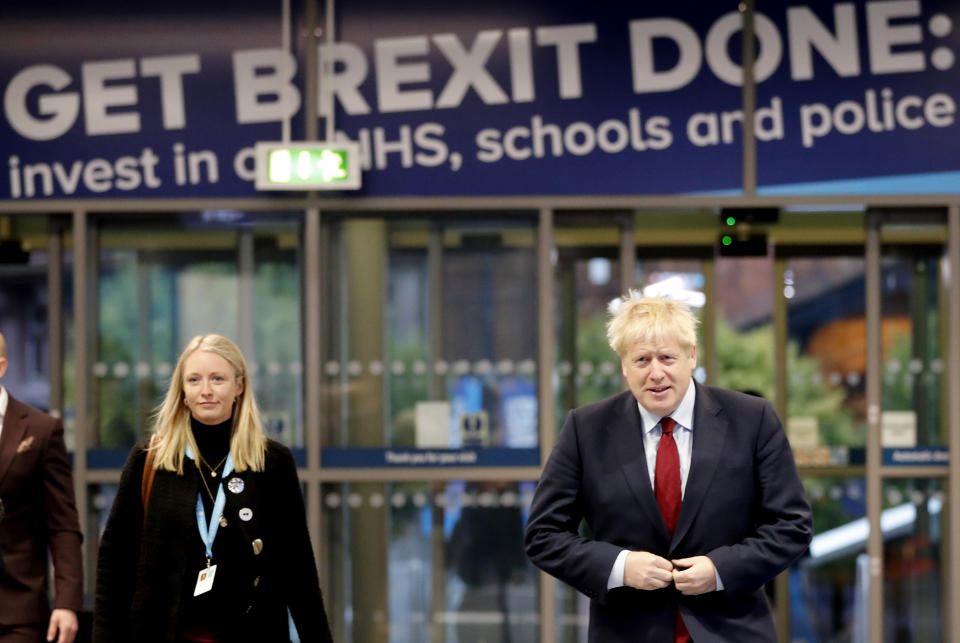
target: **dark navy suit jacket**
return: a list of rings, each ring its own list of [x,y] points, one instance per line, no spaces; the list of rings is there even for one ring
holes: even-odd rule
[[[656,502],[644,454],[642,422],[635,397],[628,391],[570,412],[542,475],[532,503],[526,534],[526,552],[536,565],[591,598],[589,641],[598,643],[637,642],[661,643],[672,639],[678,607],[694,643],[777,641],[770,607],[761,588],[805,552],[813,533],[811,513],[782,424],[768,401],[754,396],[697,384],[694,417],[692,459],[677,527],[671,539]],[[607,590],[608,578],[620,550],[648,551],[670,560],[706,554],[713,561],[725,589],[698,596],[683,596],[673,587],[647,592],[626,587]],[[587,523],[589,536],[579,534],[581,519]]]

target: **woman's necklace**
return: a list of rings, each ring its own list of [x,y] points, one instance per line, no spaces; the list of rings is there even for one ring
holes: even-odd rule
[[[201,481],[209,497],[210,497],[211,503],[215,504],[216,502],[211,490],[209,486],[204,477],[202,469],[200,466],[199,462],[195,462],[197,466],[200,476]]]
[[[208,467],[210,470],[210,477],[217,477],[217,471],[227,458],[229,454],[229,449],[227,453],[215,467],[211,467],[209,463],[198,453],[198,460]]]
[[[195,461],[195,465],[197,466],[201,481],[211,501],[212,505],[216,506],[216,500],[203,474],[203,472],[198,461]],[[227,527],[228,522],[226,516],[221,515],[219,522],[221,527]]]

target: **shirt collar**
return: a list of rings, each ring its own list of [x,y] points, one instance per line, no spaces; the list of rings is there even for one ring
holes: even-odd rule
[[[2,421],[6,414],[7,409],[8,405],[9,396],[7,392],[4,387],[0,386],[0,426],[2,426]]]
[[[693,415],[695,403],[696,391],[696,385],[692,378],[685,394],[676,410],[670,415],[678,425],[693,431]],[[648,411],[638,402],[638,406],[646,433],[658,425],[661,417],[653,414]]]

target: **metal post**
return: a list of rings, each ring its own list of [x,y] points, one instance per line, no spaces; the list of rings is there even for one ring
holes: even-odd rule
[[[55,417],[62,418],[64,405],[64,332],[63,279],[63,238],[59,223],[51,220],[47,248],[48,333],[48,378],[50,389],[49,401],[50,413]]]
[[[545,464],[555,443],[556,429],[553,401],[554,328],[553,311],[553,266],[554,234],[553,211],[547,207],[540,210],[537,241],[538,355],[538,406],[541,465]],[[552,577],[541,571],[539,577],[540,643],[552,643],[556,642],[554,583]]]
[[[880,360],[881,338],[881,257],[880,218],[876,213],[868,212],[866,218],[865,278],[866,284],[866,355],[867,445],[866,449],[867,479],[867,512],[869,531],[867,545],[869,586],[867,603],[868,615],[868,640],[878,641],[883,640],[883,543],[880,520],[882,511],[882,481],[880,473],[882,455],[881,446],[881,367]]]
[[[748,196],[756,196],[757,182],[757,166],[756,143],[754,128],[754,116],[756,97],[756,87],[754,75],[755,51],[756,40],[754,26],[754,0],[743,0],[739,3],[742,14],[742,48],[743,70],[742,103],[742,167],[743,195]]]
[[[948,552],[949,584],[947,589],[949,604],[953,607],[946,612],[949,623],[945,630],[949,633],[944,640],[960,641],[960,615],[958,611],[960,587],[960,398],[955,394],[949,396],[948,435],[949,455],[948,499],[949,517],[949,548]],[[949,360],[947,370],[950,383],[949,391],[960,391],[960,205],[955,204],[949,207],[948,220],[949,293],[947,300],[949,309]]]
[[[74,311],[74,380],[75,436],[74,475],[75,491],[79,522],[84,533],[89,533],[86,473],[86,451],[89,437],[94,428],[89,406],[89,383],[91,370],[88,337],[91,330],[88,323],[89,297],[88,293],[90,256],[87,213],[78,209],[72,213],[73,233],[73,268],[74,272],[73,287]],[[87,538],[85,569],[95,570],[96,540]],[[85,593],[92,594],[95,586],[94,572],[85,574],[86,584]]]

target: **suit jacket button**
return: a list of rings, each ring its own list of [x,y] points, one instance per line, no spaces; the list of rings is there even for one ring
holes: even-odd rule
[[[254,579],[253,584],[254,585],[252,586],[257,587],[260,581],[260,577],[258,576]]]
[[[252,542],[252,546],[254,555],[259,555],[263,548],[263,544],[262,540],[258,538]]]

